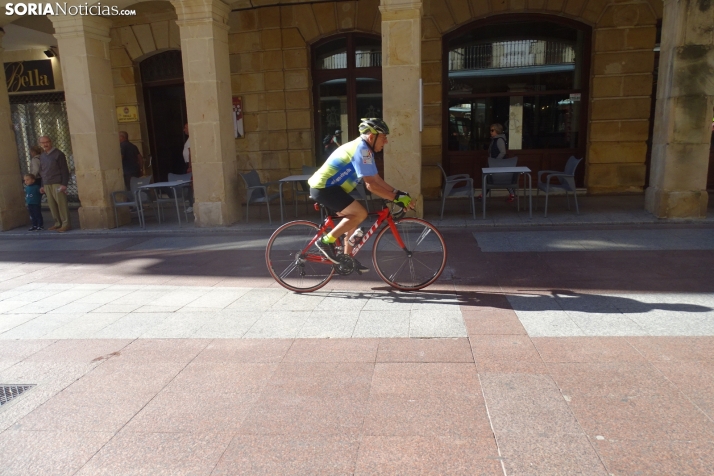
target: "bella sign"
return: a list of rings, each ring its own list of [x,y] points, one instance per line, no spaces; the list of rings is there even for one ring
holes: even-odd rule
[[[46,90],[54,90],[55,88],[51,60],[38,60],[36,61],[26,61],[7,63],[4,64],[5,75],[7,82],[7,89],[9,93]]]

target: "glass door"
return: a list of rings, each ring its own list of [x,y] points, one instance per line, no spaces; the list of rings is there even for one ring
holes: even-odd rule
[[[324,40],[313,47],[313,75],[315,110],[316,151],[315,158],[317,165],[321,165],[339,145],[357,138],[360,119],[364,117],[382,117],[381,50],[381,38],[360,34],[346,34]]]

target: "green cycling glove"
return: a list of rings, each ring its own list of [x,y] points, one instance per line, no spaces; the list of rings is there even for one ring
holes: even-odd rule
[[[396,205],[397,204],[403,208],[408,208],[408,207],[412,200],[408,193],[401,191],[397,191],[395,198],[393,201]]]

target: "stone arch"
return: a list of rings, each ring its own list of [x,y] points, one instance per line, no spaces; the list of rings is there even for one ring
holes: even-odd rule
[[[321,39],[340,33],[350,31],[358,31],[367,33],[380,34],[381,30],[381,16],[378,8],[380,0],[362,0],[348,2],[320,3],[282,7],[283,25],[297,28],[306,44],[311,44]]]
[[[176,23],[177,16],[173,5],[167,1],[123,1],[120,7],[136,10],[136,16],[126,17],[120,16],[112,17],[112,26],[110,30],[110,42],[109,46],[115,101],[116,106],[135,106],[143,111],[142,88],[138,66],[142,60],[164,51],[180,49],[180,40],[179,29]],[[141,150],[144,157],[150,157],[148,133],[143,114],[139,114],[139,121],[120,124],[120,128],[128,132],[132,142]]]
[[[110,47],[115,48],[122,47],[130,60],[136,63],[156,53],[169,49],[180,49],[180,38],[179,29],[176,23],[177,16],[173,5],[167,1],[148,1],[135,4],[128,7],[136,9],[137,15],[132,17],[115,17],[110,31],[111,39]]]
[[[474,20],[486,18],[492,16],[513,13],[536,13],[561,16],[583,22],[592,26],[596,24],[605,6],[611,0],[493,0],[489,1],[475,0],[446,0],[440,3],[433,0],[426,0],[425,5],[424,32],[425,38],[438,38]]]

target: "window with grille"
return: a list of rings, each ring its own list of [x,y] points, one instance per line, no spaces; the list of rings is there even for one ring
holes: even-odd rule
[[[53,142],[53,146],[64,153],[67,157],[70,176],[67,193],[70,202],[79,202],[68,120],[67,117],[65,97],[63,92],[39,94],[17,95],[10,95],[12,121],[15,133],[21,172],[29,173],[31,156],[30,147],[38,144],[39,136],[49,136]]]
[[[167,81],[183,80],[182,54],[180,50],[168,50],[145,59],[140,64],[141,79],[144,86],[150,85]]]
[[[583,67],[585,56],[586,32],[581,28],[555,20],[506,19],[465,30],[447,41],[447,77],[445,83],[448,108],[447,150],[452,151],[485,150],[490,142],[489,128],[492,123],[501,123],[507,136],[509,150],[530,149],[577,149],[583,145],[583,133],[586,108],[582,106],[583,94],[587,85],[587,78],[583,78]]]

